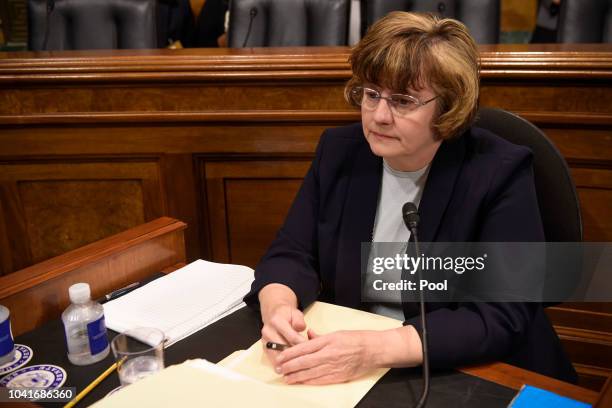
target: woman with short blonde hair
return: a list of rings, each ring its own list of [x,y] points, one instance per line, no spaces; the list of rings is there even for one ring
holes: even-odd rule
[[[403,93],[411,89],[421,89],[427,82],[438,96],[436,102],[439,114],[433,125],[440,138],[445,139],[457,136],[473,123],[478,107],[479,83],[479,56],[476,44],[463,23],[452,19],[442,19],[430,14],[415,14],[399,12],[392,12],[385,18],[374,24],[360,43],[353,49],[349,60],[353,74],[345,88],[345,97],[355,105],[351,91],[356,87],[370,82]]]
[[[430,15],[394,12],[376,22],[350,54],[353,75],[345,89],[346,99],[361,110],[361,123],[328,130],[323,133],[310,169],[280,231],[255,270],[256,278],[245,301],[262,312],[262,343],[273,342],[291,346],[283,350],[265,350],[276,371],[290,384],[328,384],[352,380],[377,367],[408,367],[422,365],[423,357],[417,306],[394,291],[375,302],[363,301],[371,281],[368,273],[362,282],[361,244],[372,242],[407,243],[411,236],[402,219],[402,204],[413,203],[420,214],[419,238],[424,242],[534,242],[545,241],[533,182],[532,153],[528,148],[516,146],[487,131],[472,126],[479,104],[478,49],[463,23]],[[566,381],[576,381],[576,375],[539,303],[502,303],[456,302],[450,301],[426,304],[430,367],[445,369],[489,361],[501,360]],[[401,328],[383,331],[345,331],[323,334],[307,332],[302,311],[316,299],[401,319],[405,323]]]

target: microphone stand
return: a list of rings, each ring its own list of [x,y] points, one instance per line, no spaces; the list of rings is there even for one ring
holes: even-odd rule
[[[423,290],[419,290],[419,300],[422,342],[423,364],[423,381],[424,381],[422,393],[416,408],[424,407],[427,399],[430,387],[430,378],[428,354],[428,341],[425,314],[425,303]],[[419,242],[417,234],[417,228],[415,227],[411,229],[411,230],[415,245],[415,252],[417,257],[419,256],[420,250]],[[419,267],[416,274],[419,281],[422,279],[422,272],[420,267]]]
[[[250,9],[250,17],[246,35],[243,43],[242,48],[245,48],[251,33],[253,21],[256,16],[258,12],[257,8],[254,7]]]
[[[419,290],[419,298],[422,346],[423,360],[423,386],[421,396],[416,406],[417,408],[421,408],[425,406],[430,387],[430,375],[428,353],[428,348],[427,331],[425,315],[425,303],[423,290]],[[415,246],[415,254],[418,259],[420,252],[420,248],[418,236],[418,229],[419,215],[416,207],[413,203],[409,202],[404,204],[402,211],[403,219],[407,227],[411,232]],[[416,273],[417,278],[420,282],[422,278],[422,270],[418,266]],[[407,253],[409,248],[406,248]]]

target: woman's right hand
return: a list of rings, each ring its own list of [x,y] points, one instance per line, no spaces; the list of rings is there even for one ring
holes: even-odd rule
[[[262,346],[271,363],[275,365],[279,351],[267,349],[266,342],[273,342],[291,346],[308,340],[299,332],[303,332],[306,328],[303,314],[297,307],[297,298],[294,292],[287,286],[280,284],[269,284],[260,290],[259,295],[260,306],[262,318],[264,324],[262,330]]]

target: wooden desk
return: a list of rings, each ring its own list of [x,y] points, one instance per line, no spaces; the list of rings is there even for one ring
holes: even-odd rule
[[[200,258],[254,266],[274,236],[309,164],[322,129],[357,121],[360,117],[343,99],[343,85],[349,77],[348,47],[326,48],[137,50],[0,53],[0,275],[7,275],[47,259],[165,215],[185,221],[191,227],[185,231],[186,259]],[[482,71],[481,105],[504,108],[520,114],[544,130],[568,160],[581,200],[586,241],[612,241],[612,45],[564,44],[559,45],[502,45],[481,47]],[[549,309],[549,314],[584,382],[594,388],[601,386],[612,370],[612,304],[573,304]]]

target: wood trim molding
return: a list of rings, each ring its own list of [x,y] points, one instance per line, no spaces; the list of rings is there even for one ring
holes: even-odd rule
[[[68,292],[71,285],[78,282],[86,282],[90,284],[92,298],[97,299],[105,294],[131,283],[141,281],[173,265],[185,262],[184,223],[167,217],[163,217],[112,236],[0,278],[0,301],[11,310],[12,329],[15,336],[38,327],[51,319],[57,319],[70,302]]]
[[[155,220],[115,235],[93,243],[40,263],[13,273],[0,277],[0,299],[8,297],[44,282],[58,277],[85,264],[90,264],[116,253],[120,252],[152,239],[174,231],[180,231],[186,228],[186,223],[166,217],[162,217]]]
[[[575,328],[576,327],[566,327],[554,325],[554,328],[561,339],[576,340],[586,343],[600,344],[607,347],[612,347],[612,333],[599,331]]]
[[[594,407],[597,408],[604,408],[612,406],[612,375],[606,382],[603,387],[599,397]]]
[[[347,111],[307,110],[257,110],[197,111],[137,112],[94,112],[18,115],[0,115],[0,125],[49,124],[60,124],[64,123],[77,124],[95,123],[100,124],[131,123],[222,123],[230,122],[247,123],[264,123],[293,122],[297,121],[311,123],[343,123],[360,120],[359,112],[353,109],[347,104]],[[612,126],[612,115],[577,112],[543,112],[513,111],[536,125],[574,125],[579,122],[581,126]]]
[[[174,264],[163,269],[160,272],[164,274],[169,274],[177,270],[186,266],[187,264],[184,262],[181,262]]]
[[[294,47],[288,48],[276,48],[189,50],[128,50],[94,51],[32,52],[3,53],[0,57],[0,84],[51,82],[155,82],[216,81],[221,77],[226,81],[278,80],[288,78],[293,80],[306,79],[348,79],[350,72],[348,61],[350,49],[346,47]],[[512,77],[526,79],[536,78],[607,79],[612,78],[612,54],[607,44],[595,44],[513,45],[501,44],[493,46],[481,46],[481,73],[483,78]]]
[[[459,371],[517,390],[518,390],[525,384],[532,385],[577,400],[592,404],[597,400],[598,396],[597,392],[590,390],[526,370],[504,363],[492,363],[481,365],[461,368]]]
[[[261,123],[295,122],[296,121],[312,123],[330,123],[334,122],[343,123],[350,121],[358,121],[360,117],[359,112],[353,109],[347,104],[347,111],[301,110],[249,110],[203,111],[150,112],[94,112],[20,115],[0,115],[0,125],[47,124],[59,124],[64,123],[79,124],[94,123],[98,124],[111,123],[166,123],[170,122],[185,123],[218,123],[233,122],[246,123],[250,122]]]
[[[514,113],[537,125],[576,125],[576,123],[580,123],[581,128],[585,125],[594,126],[608,126],[612,125],[612,115],[608,114],[598,114],[582,112],[539,112],[515,111]]]

